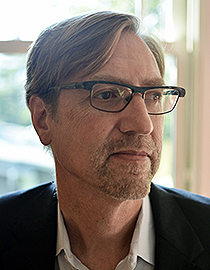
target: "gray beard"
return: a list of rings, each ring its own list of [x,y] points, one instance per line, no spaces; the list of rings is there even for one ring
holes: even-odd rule
[[[143,199],[150,191],[151,182],[154,176],[157,171],[159,166],[161,153],[162,143],[160,142],[158,148],[150,136],[145,137],[145,136],[126,135],[126,136],[120,139],[114,140],[107,142],[102,146],[98,150],[92,157],[93,166],[99,181],[98,186],[101,192],[113,198],[121,201]],[[120,164],[120,163],[115,166],[110,162],[110,156],[114,153],[121,150],[126,149],[140,150],[142,147],[146,148],[151,155],[149,156],[150,160],[146,165],[141,166],[136,163],[131,163],[131,162]]]

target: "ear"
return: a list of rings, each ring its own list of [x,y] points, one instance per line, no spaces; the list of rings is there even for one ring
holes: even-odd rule
[[[30,99],[29,104],[29,106],[31,113],[32,122],[37,133],[43,145],[49,145],[51,142],[51,138],[50,127],[48,121],[49,117],[49,113],[43,100],[40,98],[36,96],[32,96]]]

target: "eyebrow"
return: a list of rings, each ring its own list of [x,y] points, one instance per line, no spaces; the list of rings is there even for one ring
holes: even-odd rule
[[[109,75],[103,74],[105,75],[98,75],[91,77],[91,80],[95,80],[108,81],[119,83],[127,84],[130,85],[129,81],[125,80],[126,79],[121,79],[117,77],[111,76],[113,75]],[[152,78],[143,80],[141,84],[143,86],[156,86],[165,85],[163,78],[159,77],[155,77],[157,78]]]

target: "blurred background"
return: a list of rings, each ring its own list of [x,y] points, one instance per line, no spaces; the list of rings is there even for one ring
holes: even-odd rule
[[[165,126],[163,152],[160,169],[155,177],[154,182],[165,186],[186,189],[196,193],[210,197],[210,160],[209,156],[210,150],[210,64],[210,0],[204,0],[79,0],[75,1],[69,0],[38,0],[34,1],[28,0],[9,0],[0,2],[0,134],[0,194],[20,189],[31,187],[40,183],[51,181],[55,178],[53,159],[44,149],[31,125],[30,114],[25,104],[24,89],[26,74],[25,68],[27,52],[30,45],[44,28],[56,22],[70,17],[82,12],[94,10],[111,10],[132,13],[141,18],[143,31],[157,35],[163,42],[166,54],[166,84],[184,86],[187,90],[187,95],[185,99],[180,100],[177,109],[172,113],[165,116]]]

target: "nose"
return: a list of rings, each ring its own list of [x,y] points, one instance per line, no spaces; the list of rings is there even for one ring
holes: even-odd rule
[[[132,99],[128,106],[121,112],[120,113],[121,115],[119,123],[118,121],[118,126],[121,132],[126,133],[130,132],[137,133],[140,135],[146,135],[150,134],[153,130],[153,124],[151,119],[147,111],[147,109],[141,94],[135,94]]]

